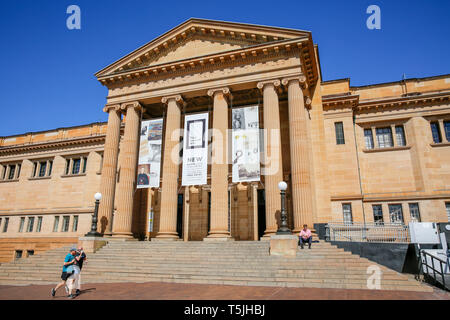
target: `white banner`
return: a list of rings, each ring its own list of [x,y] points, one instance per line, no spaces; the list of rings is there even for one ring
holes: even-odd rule
[[[236,108],[232,110],[232,157],[233,161],[232,170],[232,179],[233,183],[254,181],[260,181],[260,161],[259,128],[259,115],[258,106],[248,106],[250,107]]]
[[[137,188],[149,188],[153,187],[158,188],[160,184],[161,152],[163,127],[163,119],[157,119],[155,120],[142,121],[141,128],[139,157],[137,183]]]
[[[207,184],[207,173],[208,151],[208,113],[188,115],[185,116],[183,152],[182,186],[201,185]]]

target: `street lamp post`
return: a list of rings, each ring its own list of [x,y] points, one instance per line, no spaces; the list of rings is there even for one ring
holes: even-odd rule
[[[95,209],[93,217],[92,215],[92,220],[91,231],[86,234],[85,236],[97,237],[101,237],[102,235],[101,233],[97,232],[97,227],[98,213],[98,209],[100,201],[102,197],[101,193],[97,193],[94,195],[95,201]]]
[[[283,181],[280,181],[278,185],[281,195],[281,221],[280,226],[276,233],[278,235],[291,235],[292,233],[290,229],[288,228],[287,219],[287,215],[285,203],[287,184],[287,183]]]

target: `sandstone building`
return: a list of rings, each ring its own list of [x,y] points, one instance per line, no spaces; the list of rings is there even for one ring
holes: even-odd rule
[[[95,192],[102,192],[98,229],[105,237],[196,240],[263,240],[277,231],[277,212],[281,207],[278,181],[288,182],[287,201],[290,227],[297,233],[303,224],[327,223],[331,221],[405,223],[412,221],[450,222],[450,75],[438,76],[356,87],[351,87],[349,79],[322,81],[318,50],[309,31],[196,19],[190,19],[98,72],[95,77],[109,89],[104,111],[108,114],[108,122],[4,137],[0,137],[0,263],[62,245],[76,243],[78,237],[89,232]],[[262,137],[261,160],[279,161],[280,165],[257,181],[233,183],[231,162],[208,163],[206,184],[182,186],[182,165],[171,160],[181,138],[173,133],[184,127],[186,115],[208,113],[210,127],[219,133],[208,136],[209,154],[228,154],[229,145],[219,142],[218,136],[227,137],[232,125],[232,109],[253,105],[259,106],[259,127],[275,134]],[[163,118],[161,174],[159,188],[136,189],[141,120]],[[149,230],[149,214],[153,214],[152,224]]]

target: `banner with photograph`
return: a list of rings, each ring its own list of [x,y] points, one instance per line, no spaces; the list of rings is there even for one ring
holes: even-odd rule
[[[259,133],[259,113],[258,106],[251,106],[247,107],[232,109],[232,179],[233,183],[243,182],[258,181],[260,180],[260,156]]]
[[[160,184],[161,155],[163,127],[163,119],[156,119],[154,120],[142,121],[141,127],[140,138],[139,160],[138,165],[137,188],[149,188],[153,187],[158,188]]]
[[[207,184],[208,143],[208,113],[203,113],[201,114],[194,114],[185,116],[184,132],[183,153],[182,180],[182,186],[199,185]]]

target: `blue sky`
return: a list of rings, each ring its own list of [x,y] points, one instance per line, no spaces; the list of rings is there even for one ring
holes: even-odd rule
[[[83,0],[2,0],[0,4],[1,73],[0,82],[0,104],[3,116],[0,128],[0,136],[4,136],[85,124],[98,121],[107,121],[107,116],[101,111],[106,101],[107,89],[97,82],[94,73],[130,52],[192,17],[267,25],[308,30],[312,32],[313,39],[319,46],[323,80],[351,78],[351,85],[355,86],[400,80],[404,72],[407,78],[432,76],[450,73],[450,18],[450,1],[392,1],[305,1],[301,0],[269,1],[260,0],[256,1],[235,0],[217,1]],[[71,3],[81,7],[81,30],[68,30],[66,26],[66,9]],[[366,8],[373,3],[381,8],[381,30],[369,30],[366,26]]]

